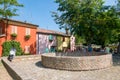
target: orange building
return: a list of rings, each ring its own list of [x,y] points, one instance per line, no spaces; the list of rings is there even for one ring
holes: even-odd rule
[[[15,40],[20,42],[22,49],[24,52],[25,53],[36,54],[36,33],[38,25],[36,25],[24,22],[14,20],[8,19],[2,19],[4,18],[0,19],[0,56],[2,56],[2,46],[3,42],[10,40]],[[17,36],[13,38],[12,34],[13,35],[17,35]],[[29,40],[27,37],[25,37],[29,35],[30,36]]]

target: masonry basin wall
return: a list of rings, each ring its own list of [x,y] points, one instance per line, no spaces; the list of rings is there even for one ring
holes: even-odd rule
[[[90,56],[76,56],[78,57],[70,56],[56,56],[56,53],[48,53],[46,54],[42,54],[42,64],[44,67],[57,69],[64,70],[80,71],[83,70],[94,70],[106,68],[112,66],[113,62],[112,61],[112,54],[107,54],[103,53],[105,54],[102,53],[98,55]],[[96,54],[98,54],[97,52]]]

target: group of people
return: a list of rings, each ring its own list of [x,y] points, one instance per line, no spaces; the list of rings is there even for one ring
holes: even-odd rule
[[[110,50],[109,46],[107,45],[108,46],[103,46],[101,47],[99,52],[110,53],[111,53]],[[88,48],[89,50],[89,47]]]
[[[101,47],[99,52],[110,53],[110,47],[109,49],[108,44],[106,47],[104,46]],[[95,49],[94,51],[91,45],[89,45],[88,48],[88,52],[90,52],[95,51]]]
[[[89,52],[87,53],[97,52],[110,53],[111,53],[111,50],[108,46],[108,44],[106,47],[102,46],[101,48],[93,48],[91,44],[89,45],[87,46],[89,47],[84,47],[84,46],[78,49],[80,51],[84,53],[86,53]]]
[[[110,53],[110,47],[109,49],[108,44],[106,47],[102,46],[100,52],[109,53]]]

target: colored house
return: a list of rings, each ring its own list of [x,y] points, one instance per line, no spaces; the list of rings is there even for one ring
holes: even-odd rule
[[[40,54],[48,52],[54,52],[56,50],[63,50],[62,46],[63,42],[63,40],[64,38],[67,43],[68,46],[69,44],[70,38],[71,37],[66,34],[61,32],[51,30],[43,29],[42,30],[41,28],[37,30],[37,53]]]
[[[4,18],[0,19],[0,56],[2,56],[2,46],[3,42],[11,40],[19,41],[21,45],[22,49],[26,55],[27,54],[29,53],[32,54],[36,54],[36,33],[38,25],[36,25],[24,22],[14,20],[8,19],[2,19]]]
[[[57,51],[63,51],[63,50],[65,47],[69,49],[70,49],[70,36],[65,34],[66,35],[57,35]],[[64,45],[64,43],[65,43],[65,44]]]

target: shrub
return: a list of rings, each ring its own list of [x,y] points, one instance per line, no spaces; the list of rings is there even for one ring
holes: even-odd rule
[[[8,41],[4,42],[2,46],[3,48],[3,56],[8,56],[11,49],[12,48],[14,47],[16,50],[16,55],[22,55],[23,52],[21,47],[20,46],[20,42],[19,42],[12,40],[13,41]]]

